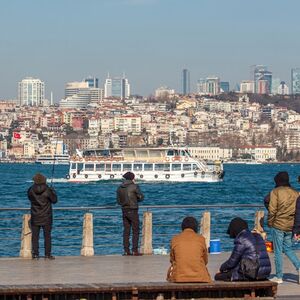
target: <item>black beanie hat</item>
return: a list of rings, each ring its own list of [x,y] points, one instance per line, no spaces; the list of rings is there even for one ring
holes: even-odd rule
[[[289,180],[289,176],[287,172],[286,171],[282,171],[282,172],[277,173],[275,177],[274,178],[274,182],[275,180],[276,187],[283,186],[290,186]]]
[[[133,180],[135,177],[134,173],[130,172],[128,172],[124,174],[123,177],[124,179],[129,180]]]
[[[198,230],[198,224],[197,220],[193,217],[190,216],[183,219],[185,220],[182,221],[182,225],[181,226],[182,230],[188,229],[186,228],[193,229],[197,234]]]
[[[237,217],[233,219],[232,219],[227,230],[227,234],[229,234],[230,238],[236,238],[239,233],[245,229],[248,229],[248,223],[244,220],[241,218]]]

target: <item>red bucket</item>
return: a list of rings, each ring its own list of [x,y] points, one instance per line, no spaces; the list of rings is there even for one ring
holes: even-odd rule
[[[267,252],[273,252],[273,242],[271,241],[265,241],[265,245],[266,245]]]

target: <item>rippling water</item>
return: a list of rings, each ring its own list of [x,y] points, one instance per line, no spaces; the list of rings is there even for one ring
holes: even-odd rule
[[[240,204],[262,204],[263,197],[274,187],[273,178],[277,172],[285,170],[289,172],[292,184],[296,189],[300,189],[299,184],[295,181],[300,173],[299,164],[269,164],[267,165],[225,165],[225,178],[223,182],[217,183],[140,183],[141,188],[145,195],[144,205],[213,204],[221,205],[226,204],[236,205],[234,208],[218,208],[210,209],[212,216],[212,238],[220,238],[223,250],[230,249],[232,241],[228,240],[225,234],[226,228],[231,218],[235,216],[242,216],[253,226],[255,209],[238,208]],[[55,166],[53,184],[60,200],[55,207],[85,207],[115,205],[115,197],[116,189],[119,183],[114,181],[81,184],[75,183],[68,183],[64,178],[68,170],[68,166]],[[27,190],[32,183],[31,179],[36,172],[41,172],[50,178],[49,183],[51,183],[52,166],[28,164],[0,164],[0,172],[1,176],[0,183],[0,208],[26,208],[30,206],[27,197]],[[72,211],[60,210],[55,212],[55,216],[53,232],[53,246],[55,255],[76,255],[80,254],[82,227],[82,222],[84,211]],[[96,254],[116,254],[122,252],[122,227],[120,209],[117,207],[110,210],[91,210],[94,215],[94,241]],[[163,247],[168,248],[170,237],[180,231],[180,225],[184,216],[193,215],[199,220],[204,209],[170,209],[154,208],[153,213],[153,248]],[[20,238],[22,222],[21,218],[24,211],[1,211],[0,212],[0,256],[17,256],[20,248]]]

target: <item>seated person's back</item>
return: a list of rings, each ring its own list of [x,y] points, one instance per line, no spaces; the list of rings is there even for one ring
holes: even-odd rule
[[[250,232],[248,225],[246,221],[240,218],[234,218],[230,223],[227,232],[230,236],[230,238],[234,238],[234,247],[232,251],[231,255],[228,260],[223,263],[220,268],[220,272],[215,275],[215,280],[233,281],[246,280],[252,280],[242,271],[241,264],[241,259],[248,259],[254,261],[258,256],[258,266],[256,280],[263,280],[267,278],[270,274],[271,270],[271,266],[269,258],[264,241],[259,234]]]
[[[209,274],[206,266],[208,262],[208,257],[205,239],[202,235],[197,234],[198,224],[195,218],[191,217],[186,217],[182,223],[182,233],[172,238],[171,245],[170,259],[171,265],[168,272],[167,280],[173,282],[211,282],[211,278]]]

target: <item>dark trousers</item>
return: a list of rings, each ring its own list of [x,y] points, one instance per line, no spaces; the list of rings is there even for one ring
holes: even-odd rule
[[[51,224],[43,225],[32,225],[31,223],[32,241],[32,254],[35,255],[39,255],[39,236],[41,227],[43,229],[44,237],[45,256],[50,256],[51,254],[51,232],[52,226]]]
[[[124,251],[126,252],[130,252],[130,245],[129,240],[131,227],[132,229],[132,251],[134,252],[138,252],[139,231],[139,220],[138,209],[123,209],[122,211],[123,223],[123,243]]]
[[[231,281],[232,274],[232,270],[229,270],[231,271],[218,273],[215,276],[215,280],[218,281]]]

